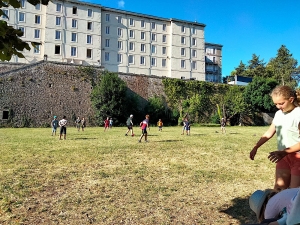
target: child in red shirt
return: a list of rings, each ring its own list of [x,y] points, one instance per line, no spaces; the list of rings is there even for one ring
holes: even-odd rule
[[[106,130],[107,128],[108,130],[109,126],[109,117],[107,117],[107,118],[104,122],[104,133]]]
[[[142,136],[145,136],[145,142],[149,142],[147,140],[147,129],[148,127],[150,131],[149,124],[149,115],[144,116],[147,118],[141,122],[140,125],[140,126],[142,130],[142,134],[139,140],[140,143],[142,141],[140,140],[144,137]]]

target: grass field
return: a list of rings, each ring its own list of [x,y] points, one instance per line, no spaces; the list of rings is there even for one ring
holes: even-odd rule
[[[114,128],[106,132],[101,128],[88,128],[83,132],[79,132],[73,127],[68,127],[67,140],[58,140],[58,136],[51,137],[51,128],[36,128],[0,129],[0,224],[166,224],[239,224],[255,222],[255,217],[248,205],[248,196],[257,189],[273,188],[274,166],[267,158],[268,153],[276,148],[276,141],[274,137],[260,149],[254,162],[249,159],[249,151],[267,127],[227,127],[227,134],[220,134],[220,127],[192,127],[190,136],[180,135],[182,127],[164,127],[162,132],[158,132],[157,127],[151,127],[148,143],[138,143],[138,137],[141,132],[139,128],[134,128],[136,137],[124,136],[126,127]]]

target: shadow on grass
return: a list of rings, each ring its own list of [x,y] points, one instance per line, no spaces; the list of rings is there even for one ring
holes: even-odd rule
[[[189,134],[191,135],[187,135],[190,136],[207,136],[207,134]],[[184,136],[186,136],[185,134]]]
[[[254,211],[253,213],[249,206],[249,199],[248,197],[246,198],[237,198],[233,199],[231,204],[229,205],[231,206],[227,205],[228,204],[222,206],[223,209],[219,211],[227,214],[233,218],[239,220],[240,222],[240,224],[250,224],[257,223],[256,217]]]
[[[88,138],[83,137],[79,138],[74,138],[74,140],[88,140],[91,139],[89,140],[93,139],[97,139],[95,138]]]
[[[180,140],[163,140],[161,141],[154,141],[157,142],[183,142]]]

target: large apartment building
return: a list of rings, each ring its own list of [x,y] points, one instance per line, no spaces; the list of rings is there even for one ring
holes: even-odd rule
[[[10,62],[32,63],[42,60],[56,61],[86,65],[99,65],[112,72],[118,72],[162,76],[183,79],[193,79],[205,81],[221,82],[221,72],[222,45],[205,43],[204,32],[205,25],[201,23],[175,19],[169,19],[105,7],[100,5],[73,0],[58,1],[54,0],[50,2],[48,6],[40,5],[33,6],[25,0],[21,0],[22,7],[18,9],[10,7],[2,9],[9,18],[2,17],[1,20],[6,20],[9,25],[22,30],[24,34],[22,40],[40,42],[41,45],[28,51],[24,50],[25,59],[14,56]]]

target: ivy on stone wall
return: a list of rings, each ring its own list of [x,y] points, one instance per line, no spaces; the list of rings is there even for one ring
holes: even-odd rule
[[[212,121],[216,121],[220,114],[224,117],[229,119],[246,111],[245,103],[242,94],[244,90],[244,87],[226,85],[224,84],[218,84],[201,81],[188,81],[166,78],[163,82],[165,93],[167,97],[168,106],[172,109],[178,110],[179,112],[178,124],[181,123],[183,118],[187,116],[191,122],[200,123],[206,123]],[[218,110],[218,106],[222,113]]]

